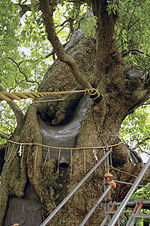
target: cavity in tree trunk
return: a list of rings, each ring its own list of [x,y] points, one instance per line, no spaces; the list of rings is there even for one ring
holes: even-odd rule
[[[22,225],[40,225],[41,221],[50,214],[53,210],[96,163],[104,154],[104,150],[99,150],[92,148],[85,150],[78,150],[73,153],[72,159],[70,159],[71,147],[95,147],[120,143],[118,136],[120,127],[123,120],[149,97],[149,87],[145,87],[142,78],[131,79],[123,73],[127,68],[117,48],[114,36],[114,28],[117,18],[114,14],[108,15],[106,1],[92,1],[94,15],[98,18],[95,38],[81,36],[64,52],[59,44],[59,41],[55,39],[55,34],[53,30],[49,31],[47,23],[51,22],[51,27],[53,28],[52,19],[47,16],[48,2],[40,0],[44,22],[47,30],[48,36],[55,49],[59,59],[50,67],[39,87],[39,92],[69,90],[95,87],[102,96],[102,100],[96,103],[87,96],[80,94],[72,94],[65,96],[63,100],[51,102],[52,97],[42,98],[48,102],[38,102],[39,98],[30,106],[21,124],[17,127],[15,133],[10,139],[19,143],[33,143],[33,145],[22,145],[22,155],[18,157],[18,152],[20,145],[8,142],[5,152],[6,152],[5,163],[1,174],[0,201],[0,224],[5,226],[15,223]],[[72,198],[67,203],[52,220],[51,225],[62,225],[66,226],[79,224],[103,192],[103,183],[105,171],[105,163],[103,163],[92,175]],[[135,166],[131,164],[129,157],[127,145],[121,144],[112,148],[112,164],[117,168],[125,171],[131,174],[138,174],[143,165],[142,161]],[[102,222],[104,215],[104,204],[102,203],[90,218],[87,225],[98,225]],[[121,201],[129,189],[129,185],[117,185],[117,188],[111,193],[113,201]],[[120,180],[133,182],[135,178],[112,170],[115,179]],[[59,157],[59,150],[49,149],[36,145],[37,143],[54,146],[69,147],[70,151],[62,150]]]

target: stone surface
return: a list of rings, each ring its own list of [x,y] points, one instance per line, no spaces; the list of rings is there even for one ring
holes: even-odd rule
[[[13,197],[9,199],[8,208],[6,217],[5,221],[4,226],[11,226],[16,223],[20,224],[18,225],[21,226],[38,226],[42,223],[41,206],[37,195],[35,191],[31,185],[28,185],[25,193],[25,197],[23,198],[21,198]]]

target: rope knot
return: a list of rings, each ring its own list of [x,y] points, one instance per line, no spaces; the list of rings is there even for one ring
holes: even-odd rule
[[[89,90],[90,99],[91,97],[92,99],[95,103],[99,103],[101,101],[102,97],[102,96],[97,89],[93,88]]]

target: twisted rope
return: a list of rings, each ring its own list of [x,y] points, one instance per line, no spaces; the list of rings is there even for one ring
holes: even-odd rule
[[[7,92],[0,92],[0,101],[4,101],[3,100],[7,101],[18,100],[32,98],[37,98],[49,96],[68,95],[66,94],[77,93],[88,93],[89,95],[93,95],[93,92],[98,92],[97,90],[93,88],[93,89],[77,90],[64,91],[52,92],[22,92],[24,93],[14,92],[11,93]]]
[[[64,147],[50,146],[42,144],[36,143],[23,143],[10,140],[7,141],[14,144],[22,145],[26,145],[30,146],[34,145],[38,146],[45,147],[52,149],[63,150],[61,149],[66,150],[72,150],[70,149],[75,150],[90,149],[105,149],[106,147],[108,148],[117,146],[122,144],[124,142],[119,142],[119,143],[106,146],[101,146],[95,147],[93,146],[89,147],[91,146],[87,147],[73,147],[75,148],[71,147],[71,148]]]

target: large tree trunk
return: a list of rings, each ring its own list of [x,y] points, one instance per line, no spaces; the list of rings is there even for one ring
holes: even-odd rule
[[[48,102],[34,102],[29,108],[24,120],[23,127],[17,129],[11,140],[21,143],[33,143],[33,145],[23,145],[21,158],[17,155],[20,145],[9,142],[7,148],[7,153],[1,177],[0,196],[0,224],[9,225],[15,223],[22,225],[39,225],[41,222],[41,217],[45,218],[65,197],[73,188],[104,154],[104,149],[97,150],[93,148],[95,147],[116,144],[120,142],[118,135],[121,124],[124,118],[148,98],[148,91],[144,87],[142,79],[140,78],[133,80],[128,79],[123,73],[126,67],[116,47],[116,44],[113,38],[115,19],[114,15],[101,20],[100,28],[97,32],[97,44],[94,39],[82,37],[71,47],[67,51],[68,54],[74,56],[82,72],[94,87],[98,87],[99,91],[102,95],[102,100],[98,103],[94,103],[89,97],[85,98],[80,94],[72,94],[65,97],[63,101],[58,101],[50,102],[51,98],[42,98]],[[103,192],[103,183],[105,171],[105,163],[103,163],[68,202],[53,219],[51,225],[62,225],[67,226],[74,225],[78,225]],[[39,91],[56,91],[78,89],[81,88],[70,72],[69,67],[57,60],[50,68],[44,78],[39,88]],[[81,149],[74,152],[71,165],[70,157],[68,157],[65,167],[59,167],[58,150],[46,159],[45,154],[47,150],[34,143],[51,145],[57,143],[57,139],[50,138],[50,132],[55,131],[55,135],[63,128],[65,128],[70,125],[70,139],[62,135],[62,140],[58,138],[58,146],[81,147],[93,147],[85,151]],[[137,175],[142,167],[142,162],[135,166],[131,164],[127,148],[125,144],[121,144],[112,148],[112,162],[114,166],[131,174]],[[86,225],[99,225],[104,216],[104,203],[97,208],[97,209]],[[117,185],[117,187],[112,193],[112,200],[121,201],[129,189],[128,185]],[[135,180],[133,177],[112,170],[115,179],[131,182]],[[105,16],[106,12],[100,12],[103,6],[93,5],[94,12],[96,16],[101,15]],[[85,101],[89,104],[83,107],[84,114],[78,114]],[[71,125],[78,125],[78,132],[74,132],[74,127]],[[47,130],[47,134],[42,132]],[[22,209],[22,205],[27,208]],[[71,154],[68,152],[67,157]],[[34,217],[33,221],[30,220]]]

